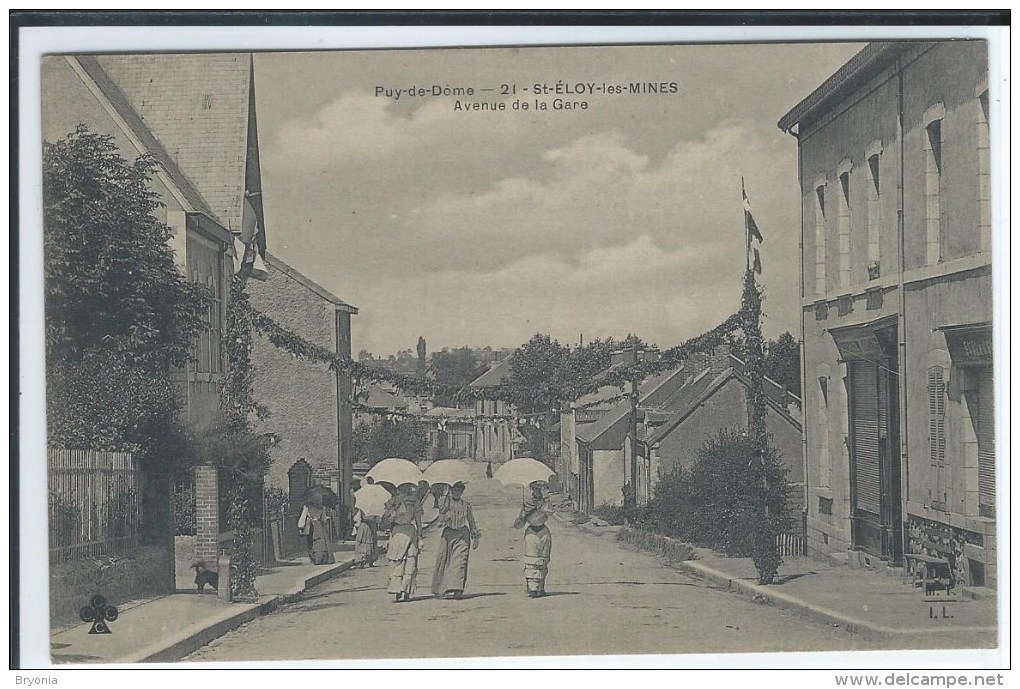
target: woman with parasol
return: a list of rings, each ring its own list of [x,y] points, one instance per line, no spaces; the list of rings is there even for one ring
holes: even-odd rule
[[[470,503],[462,499],[465,484],[458,481],[451,486],[449,494],[450,498],[440,513],[436,523],[441,529],[441,540],[432,582],[432,594],[437,597],[443,596],[448,599],[461,599],[466,583],[470,550],[477,548],[481,534],[476,525]]]
[[[415,591],[420,549],[421,518],[422,514],[421,504],[416,494],[416,484],[408,482],[399,485],[397,493],[386,503],[381,526],[390,530],[387,557],[391,564],[388,591],[396,597],[395,602],[408,602]]]
[[[546,597],[545,582],[548,572],[548,564],[551,557],[552,539],[550,530],[546,524],[549,514],[548,505],[541,482],[534,482],[530,484],[532,495],[525,501],[521,511],[514,523],[514,528],[525,527],[523,560],[526,584],[529,598]]]
[[[316,485],[309,488],[305,495],[303,508],[298,521],[298,530],[306,539],[311,563],[316,565],[331,564],[335,562],[332,550],[331,535],[331,521],[327,503],[332,492],[323,486]]]

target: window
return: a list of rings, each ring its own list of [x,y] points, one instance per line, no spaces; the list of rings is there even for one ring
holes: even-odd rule
[[[867,274],[869,280],[875,280],[881,276],[880,252],[881,228],[881,144],[877,143],[868,148],[867,155],[867,163],[866,172],[868,177],[867,190],[867,241]]]
[[[976,134],[978,153],[979,232],[981,251],[991,251],[991,180],[989,112],[989,93],[986,89],[978,95],[979,104]]]
[[[828,400],[829,368],[821,364],[816,370],[818,375],[817,402],[818,415],[816,419],[819,445],[818,484],[819,488],[828,488],[830,483],[831,463],[831,458],[829,445],[830,441],[830,435],[829,431],[830,423]]]
[[[924,119],[925,175],[926,225],[926,259],[929,266],[941,262],[944,257],[943,245],[944,237],[942,214],[942,186],[944,138],[942,125],[945,112],[943,104],[937,104],[926,111]]]
[[[826,235],[825,212],[825,185],[823,183],[815,186],[815,291],[817,295],[824,296],[826,292]]]
[[[190,277],[193,282],[206,286],[211,291],[212,299],[204,315],[204,327],[199,334],[194,344],[192,352],[194,356],[193,371],[200,373],[222,373],[223,369],[222,336],[224,327],[222,306],[223,302],[222,278],[223,272],[222,258],[216,247],[209,242],[195,238],[190,238],[188,246],[187,260],[190,270]]]
[[[946,476],[946,439],[945,434],[946,418],[946,406],[945,402],[946,390],[944,377],[945,369],[940,366],[932,366],[928,371],[929,425],[929,454],[933,480],[929,488],[930,500],[933,506],[944,509],[948,501],[948,492]]]
[[[852,163],[848,160],[840,165],[838,173],[840,190],[839,197],[838,220],[839,283],[840,288],[848,288],[851,284],[851,227],[850,204],[850,169]]]

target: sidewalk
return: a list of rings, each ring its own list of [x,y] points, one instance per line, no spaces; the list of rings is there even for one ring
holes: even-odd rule
[[[868,638],[906,641],[924,649],[959,648],[993,648],[997,646],[997,602],[994,597],[975,599],[958,595],[950,601],[944,597],[925,598],[920,590],[893,573],[854,568],[846,565],[831,565],[821,560],[803,556],[785,557],[776,584],[764,586],[758,585],[756,571],[751,558],[731,558],[704,548],[694,548],[696,559],[681,561],[669,560],[669,565],[714,585],[749,597],[756,602],[797,611],[813,619]],[[622,528],[579,524],[577,528],[600,537],[618,539],[622,547],[635,548],[625,541],[626,532]],[[569,524],[568,516],[556,515]]]
[[[213,593],[180,592],[152,599],[131,602],[118,607],[119,617],[110,625],[111,635],[89,635],[90,623],[84,623],[51,634],[51,653],[54,664],[82,663],[99,664],[116,664],[146,662],[172,662],[180,659],[222,635],[297,598],[308,589],[351,568],[354,562],[350,544],[336,551],[336,563],[332,565],[311,565],[306,559],[283,561],[257,575],[256,586],[260,596],[256,603],[228,603]]]

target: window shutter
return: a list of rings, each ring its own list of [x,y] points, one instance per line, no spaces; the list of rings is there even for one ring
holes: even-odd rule
[[[943,507],[946,500],[945,461],[945,394],[944,371],[943,367],[932,367],[928,371],[929,425],[929,450],[933,481],[932,488],[933,492],[932,501]]]

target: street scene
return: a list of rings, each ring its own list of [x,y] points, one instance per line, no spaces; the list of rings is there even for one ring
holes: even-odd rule
[[[50,656],[54,665],[557,656],[849,653],[997,648],[1002,465],[997,465],[992,283],[997,89],[990,83],[986,40],[289,52],[47,54],[41,64]]]

